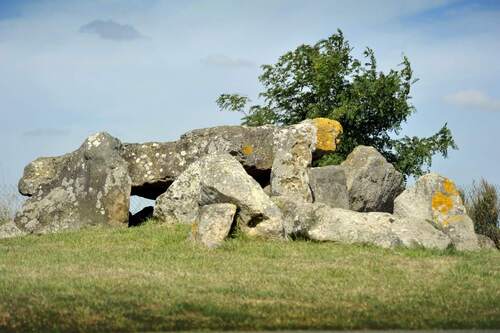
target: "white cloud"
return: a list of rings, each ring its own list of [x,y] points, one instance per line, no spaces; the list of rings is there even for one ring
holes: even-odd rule
[[[202,59],[201,62],[206,65],[212,66],[223,67],[239,68],[246,67],[256,67],[255,63],[249,60],[238,58],[233,58],[220,54],[213,54],[215,55],[210,55]]]
[[[449,95],[445,97],[445,101],[448,103],[464,109],[489,111],[496,111],[500,112],[500,101],[493,98],[478,90],[463,90]]]
[[[90,33],[96,34],[102,38],[105,39],[120,41],[128,40],[132,40],[144,38],[144,36],[131,25],[122,24],[115,22],[111,20],[103,21],[105,20],[95,20],[91,22],[82,26],[79,31],[82,33]]]

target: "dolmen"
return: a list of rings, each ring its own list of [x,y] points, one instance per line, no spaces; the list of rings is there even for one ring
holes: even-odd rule
[[[406,189],[404,177],[373,147],[359,146],[339,165],[312,167],[314,159],[335,151],[343,130],[338,121],[317,117],[291,126],[281,127],[268,125],[259,127],[225,126],[194,130],[171,142],[125,143],[104,132],[89,136],[77,150],[63,156],[38,158],[26,166],[19,184],[19,192],[28,197],[13,221],[0,226],[0,238],[75,230],[90,226],[124,227],[138,223],[129,212],[130,197],[134,195],[156,200],[152,215],[163,223],[191,224],[190,240],[211,248],[219,246],[236,229],[250,236],[279,241],[303,239],[354,244],[371,244],[387,248],[403,246],[442,249],[453,247],[459,250],[476,250],[481,246],[457,189],[451,180],[433,173],[420,177],[413,186]]]

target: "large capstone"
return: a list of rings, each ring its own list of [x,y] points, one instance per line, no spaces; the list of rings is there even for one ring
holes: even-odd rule
[[[345,161],[341,164],[345,171],[350,201],[350,209],[361,212],[388,212],[392,213],[394,200],[404,189],[404,178],[402,174],[395,169],[393,165],[387,162],[386,160],[375,148],[366,146],[358,146],[349,154]]]
[[[128,164],[122,157],[122,145],[120,141],[106,133],[99,133],[88,138],[79,149],[72,153],[56,158],[43,158],[35,161],[26,167],[24,176],[19,185],[20,191],[31,196],[24,204],[16,216],[15,221],[16,226],[23,232],[32,233],[45,233],[79,229],[84,226],[97,225],[126,226],[128,221],[131,182],[128,172]]]
[[[238,126],[221,126],[212,128],[194,130],[183,135],[178,141],[161,143],[157,142],[138,144],[126,144],[123,157],[127,160],[133,187],[132,194],[137,195],[151,199],[155,199],[167,189],[171,183],[179,177],[187,168],[191,164],[203,156],[220,153],[228,153],[237,159],[254,178],[264,185],[269,183],[270,170],[274,159],[275,140],[274,136],[279,129],[273,126],[252,127]]]
[[[477,236],[474,231],[474,226],[472,221],[467,214],[461,196],[454,183],[449,179],[434,173],[430,173],[419,178],[416,182],[414,186],[407,189],[397,197],[394,203],[394,214],[399,217],[425,220],[449,236],[454,246],[460,250],[474,250],[479,248]]]
[[[246,233],[253,236],[260,236],[270,238],[282,238],[284,234],[280,210],[264,192],[260,185],[251,177],[247,173],[238,160],[227,154],[215,154],[205,156],[190,165],[178,178],[167,191],[156,199],[154,216],[159,219],[168,222],[175,221],[191,224],[195,222],[199,215],[199,207],[206,205],[222,203],[229,203],[234,205],[239,209],[236,219],[240,228]]]
[[[195,130],[182,135],[179,140],[171,142],[157,142],[124,144],[120,152],[121,157],[127,162],[129,175],[132,183],[132,194],[151,199],[155,199],[167,189],[186,169],[190,165],[204,155],[223,153],[229,154],[241,163],[247,172],[263,186],[270,184],[271,169],[276,166],[274,181],[276,185],[275,191],[280,194],[299,194],[309,200],[310,196],[307,186],[307,173],[304,169],[311,164],[312,153],[319,154],[334,151],[342,128],[339,123],[333,120],[319,118],[295,125],[284,127],[278,127],[269,125],[257,127],[235,126],[224,126]],[[63,156],[37,159],[28,165],[19,184],[19,191],[26,196],[34,196],[40,187],[62,180],[65,167],[74,154],[68,154]],[[295,164],[290,168],[282,164],[290,161]],[[277,155],[279,161],[275,162]]]

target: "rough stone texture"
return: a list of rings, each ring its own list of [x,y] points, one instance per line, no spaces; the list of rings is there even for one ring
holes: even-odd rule
[[[71,158],[73,154],[68,154],[58,157],[41,157],[32,162],[25,167],[23,177],[19,180],[18,188],[20,193],[26,196],[32,196],[44,185],[49,184],[60,177],[67,160]]]
[[[338,208],[329,208],[321,209],[316,213],[317,221],[307,232],[308,238],[320,241],[333,241],[345,243],[359,243],[372,244],[386,248],[392,248],[403,244],[398,236],[393,232],[391,227],[394,217],[388,213],[378,213],[374,212],[366,213],[361,213]]]
[[[26,233],[22,231],[17,227],[13,221],[8,221],[4,223],[0,223],[0,239],[16,237],[25,235]]]
[[[266,185],[268,186],[263,187],[263,190],[266,195],[271,196],[272,194],[272,192],[271,185]]]
[[[340,142],[339,136],[343,133],[343,129],[341,125],[338,121],[326,118],[316,118],[314,119],[305,120],[304,123],[308,123],[313,125],[316,129],[315,152],[316,154],[320,154],[329,153],[335,151],[337,146]]]
[[[494,241],[490,238],[487,236],[479,234],[477,234],[478,242],[480,248],[483,249],[495,249],[497,248]]]
[[[77,151],[58,158],[39,159],[27,166],[19,186],[23,193],[31,195],[16,216],[15,221],[16,226],[25,233],[46,233],[64,230],[75,230],[87,225],[126,225],[128,220],[131,183],[127,168],[127,163],[121,156],[122,145],[119,140],[106,133],[99,133],[88,138]]]
[[[316,221],[315,211],[324,207],[328,207],[327,205],[319,203],[315,204],[299,201],[292,197],[280,196],[274,196],[270,198],[279,208],[282,214],[284,231],[287,237],[296,238],[307,238],[307,231]]]
[[[279,128],[272,126],[253,127],[237,126],[222,126],[195,130],[182,135],[178,141],[162,143],[125,144],[124,157],[129,162],[129,171],[132,181],[133,189],[132,194],[139,195],[150,199],[154,199],[165,191],[171,183],[185,171],[188,166],[204,155],[227,153],[235,157],[251,175],[264,185],[269,183],[269,176],[274,157],[275,141],[274,137]]]
[[[419,178],[413,187],[407,189],[396,198],[394,204],[394,214],[399,217],[422,219],[428,221],[441,230],[450,237],[454,246],[460,250],[474,250],[479,248],[477,237],[475,233],[472,220],[467,216],[465,207],[458,191],[455,185],[451,180],[434,173],[430,173]]]
[[[221,203],[231,203],[238,207],[237,219],[239,226],[243,231],[252,236],[259,236],[271,238],[280,238],[284,236],[281,212],[265,193],[258,183],[248,175],[242,165],[233,157],[227,154],[217,154],[215,155],[206,155],[190,165],[186,170],[172,185],[167,191],[159,197],[156,202],[154,215],[161,220],[178,220],[182,223],[192,223],[196,220],[200,206]]]
[[[192,241],[198,242],[210,248],[214,248],[220,246],[229,233],[236,213],[237,208],[236,205],[225,203],[220,204],[213,204],[200,207],[198,219],[192,226],[191,235],[190,237]]]
[[[162,221],[169,223],[176,223],[191,224],[195,222],[199,213],[199,204],[201,200],[201,183],[202,161],[198,160],[190,165],[172,184],[165,193],[159,196],[156,200],[154,208],[154,217]]]
[[[308,169],[310,166],[313,158],[313,154],[318,155],[329,152],[335,151],[338,141],[338,137],[342,132],[342,126],[337,121],[324,118],[318,118],[311,120],[307,120],[298,124],[284,128],[275,134],[276,144],[273,163],[271,173],[271,194],[275,196],[283,195],[296,198],[303,201],[312,202],[313,198],[309,184],[309,176]]]
[[[125,144],[121,154],[128,164],[128,170],[132,183],[132,194],[137,195],[151,199],[155,199],[166,190],[171,183],[192,163],[206,154],[227,153],[233,156],[242,164],[249,174],[253,177],[263,186],[270,184],[270,171],[274,161],[276,153],[283,154],[282,149],[289,149],[294,143],[283,139],[285,133],[297,133],[303,127],[313,128],[316,136],[312,138],[307,130],[304,134],[309,136],[298,140],[305,141],[314,149],[317,142],[319,147],[317,153],[333,151],[336,147],[337,137],[341,132],[342,128],[338,122],[320,118],[306,121],[307,125],[300,124],[282,128],[268,125],[259,127],[231,126],[224,126],[195,130],[182,135],[179,140],[171,142],[155,142],[136,144]],[[73,154],[68,154],[63,156],[37,159],[28,165],[19,184],[20,193],[29,196],[34,195],[40,186],[51,183],[55,180],[61,178],[61,172]]]
[[[278,170],[276,174],[283,175],[286,171],[291,172],[297,171],[300,188],[291,191],[300,191],[307,196],[307,180],[304,169],[311,163],[311,151],[316,150],[316,141],[321,145],[318,153],[334,151],[336,147],[337,137],[342,131],[341,125],[337,121],[320,119],[281,128],[273,126],[248,127],[242,126],[224,126],[195,130],[182,135],[178,141],[162,143],[125,144],[124,158],[129,162],[129,170],[133,186],[132,194],[154,199],[164,191],[189,165],[205,155],[210,154],[227,153],[236,158],[243,166],[247,172],[263,186],[269,185],[270,180],[270,169],[276,165],[284,168]],[[297,163],[295,167],[285,170],[283,165],[275,162],[277,154],[282,162],[293,161]],[[293,177],[287,174],[283,176],[288,180]],[[281,178],[276,176],[275,183]],[[280,187],[276,189],[281,194]],[[288,138],[289,134],[294,137]],[[282,186],[287,189],[291,187]]]
[[[391,225],[392,230],[406,247],[419,247],[439,249],[445,249],[451,245],[451,239],[441,231],[430,224],[427,221],[416,218],[396,218]]]
[[[279,143],[276,151],[271,173],[271,186],[273,195],[280,195],[293,196],[300,200],[308,202],[312,202],[312,195],[309,186],[308,168],[312,161],[312,153],[315,149],[316,133],[316,129],[311,123],[302,123],[288,129],[279,132],[278,141]]]
[[[293,238],[297,237],[302,238],[319,241],[331,241],[351,244],[352,243],[361,243],[372,244],[387,248],[391,248],[402,244],[402,242],[392,230],[391,227],[394,218],[391,214],[385,213],[361,213],[338,208],[332,208],[324,204],[299,202],[293,198],[282,197],[274,197],[273,200],[282,211],[283,215],[286,233]]]
[[[450,245],[451,241],[449,237],[425,221],[421,220],[400,219],[388,213],[361,213],[338,208],[333,208],[321,203],[308,203],[300,202],[291,198],[282,196],[271,198],[282,211],[286,234],[293,238],[303,238],[320,241],[334,241],[344,243],[364,243],[377,245],[382,247],[391,248],[398,246],[444,249]]]
[[[349,209],[349,197],[347,189],[346,180],[344,169],[340,166],[331,165],[333,166],[318,167],[309,169],[309,183],[313,196],[314,203],[323,203],[335,208],[340,208]]]
[[[348,156],[346,160],[341,164],[345,171],[350,201],[350,209],[362,212],[393,212],[393,202],[396,196],[400,194],[404,188],[404,180],[403,175],[399,172],[373,147],[361,146],[357,146]]]

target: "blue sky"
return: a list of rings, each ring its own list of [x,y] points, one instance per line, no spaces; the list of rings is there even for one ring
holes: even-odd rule
[[[404,127],[403,134],[423,136],[433,134],[447,121],[461,150],[451,152],[448,159],[436,158],[432,169],[466,185],[481,176],[499,185],[500,135],[500,1],[320,1],[276,0],[232,1],[90,0],[84,1],[0,0],[0,182],[16,183],[26,163],[39,156],[59,155],[74,150],[91,133],[104,130],[126,142],[175,140],[182,133],[195,128],[239,123],[238,115],[219,112],[214,101],[220,93],[237,92],[255,98],[261,87],[258,81],[259,65],[275,62],[282,53],[304,43],[314,43],[341,28],[359,55],[367,45],[374,49],[381,69],[387,70],[400,64],[402,53],[409,57],[419,82],[414,85],[412,95],[417,112]]]

